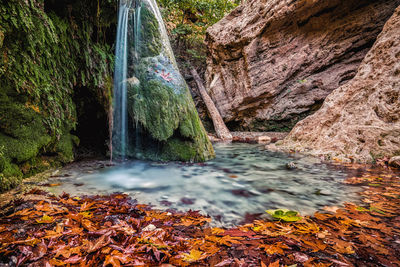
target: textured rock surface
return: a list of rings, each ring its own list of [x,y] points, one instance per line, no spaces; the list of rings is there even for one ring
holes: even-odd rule
[[[373,44],[387,19],[392,15],[396,7],[400,4],[399,0],[382,1],[350,0],[346,1],[334,0],[295,1],[291,0],[249,0],[208,30],[206,42],[209,50],[207,77],[207,85],[210,94],[231,130],[288,131],[299,121],[319,108],[328,94],[353,78],[360,63]]]
[[[400,156],[394,156],[396,157],[392,157],[389,161],[389,165],[396,168],[400,168]]]
[[[271,142],[274,143],[280,140],[282,140],[289,134],[285,132],[231,132],[233,139],[232,137],[232,142],[247,143],[258,143],[267,145]],[[212,142],[224,142],[215,135],[211,134],[208,134],[209,138]]]
[[[389,165],[396,168],[400,168],[400,156],[394,156],[396,157],[392,157],[389,161]]]
[[[322,154],[332,157],[352,159],[363,162],[369,162],[380,157],[390,157],[400,155],[400,6],[386,24],[378,39],[361,64],[356,76],[348,83],[335,90],[328,96],[320,110],[299,123],[283,141],[283,147],[315,154]]]

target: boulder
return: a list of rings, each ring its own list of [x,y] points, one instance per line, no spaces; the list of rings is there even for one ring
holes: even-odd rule
[[[355,75],[361,62],[381,31],[384,24],[393,13],[396,7],[400,4],[400,0],[350,0],[346,1],[336,0],[297,0],[248,0],[219,22],[208,29],[206,39],[208,51],[206,82],[209,93],[231,131],[288,131],[300,120],[313,113],[320,108],[325,98],[335,89],[351,80]]]
[[[257,138],[257,143],[261,144],[265,144],[266,145],[271,143],[271,138],[268,136],[260,136],[258,137]]]
[[[292,149],[316,155],[324,155],[330,158],[336,158],[344,160],[351,160],[359,162],[371,162],[378,158],[390,158],[400,154],[400,5],[385,25],[377,40],[361,64],[356,75],[351,81],[335,90],[328,96],[320,110],[298,123],[290,133],[279,146],[287,149]]]
[[[400,168],[400,156],[395,156],[391,158],[390,157],[389,164],[389,165],[396,168]]]
[[[132,157],[165,161],[171,160],[196,162],[209,160],[215,157],[212,145],[200,120],[188,87],[180,73],[175,61],[162,21],[156,9],[156,3],[152,0],[141,1],[141,19],[139,37],[134,35],[135,31],[131,29],[128,33],[128,39],[132,40],[130,50],[131,64],[128,68],[127,91],[127,106],[129,117],[130,130],[128,156]]]

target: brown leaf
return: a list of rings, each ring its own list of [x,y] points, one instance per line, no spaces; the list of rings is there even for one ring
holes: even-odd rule
[[[112,233],[108,233],[103,235],[94,242],[92,246],[88,248],[88,252],[90,253],[98,250],[107,245],[111,242],[110,238],[110,234]]]
[[[277,254],[284,254],[284,249],[289,249],[289,247],[285,244],[281,242],[276,242],[278,243],[270,244],[272,245],[264,244],[259,246],[260,249],[264,249],[264,250],[267,254],[272,255],[276,253]]]
[[[114,267],[121,267],[120,262],[118,258],[112,255],[107,255],[104,262],[103,266],[106,266],[110,264]]]
[[[74,256],[73,256],[69,258],[68,259],[63,261],[64,263],[68,263],[75,264],[83,260],[82,259],[80,256],[76,255]]]

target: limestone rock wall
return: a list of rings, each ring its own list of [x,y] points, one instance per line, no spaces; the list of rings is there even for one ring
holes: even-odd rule
[[[383,26],[400,3],[399,0],[374,1],[368,0],[316,0],[312,1],[304,0],[248,0],[219,22],[208,29],[206,40],[209,54],[206,77],[209,93],[231,130],[288,131],[299,121],[319,109],[323,101],[333,90],[346,83],[354,77],[361,62],[375,41]]]
[[[336,157],[342,159],[351,159],[362,162],[370,162],[377,158],[400,155],[400,5],[386,24],[374,45],[361,64],[355,77],[348,83],[335,90],[328,96],[320,110],[298,123],[281,145],[286,149],[292,149],[317,155],[322,154],[331,158]]]

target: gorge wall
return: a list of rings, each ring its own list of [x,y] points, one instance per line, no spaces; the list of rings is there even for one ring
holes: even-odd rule
[[[356,75],[351,81],[335,90],[328,96],[320,110],[298,123],[281,145],[284,149],[292,149],[316,155],[324,155],[331,159],[335,157],[340,159],[364,162],[371,162],[378,158],[400,156],[400,5],[391,18],[386,24],[378,39],[361,64]]]
[[[335,89],[347,83],[354,77],[361,62],[375,41],[383,26],[400,3],[400,0],[350,0],[346,1],[334,0],[307,1],[303,0],[250,0],[240,6],[219,22],[208,29],[206,40],[209,56],[206,76],[208,91],[228,126],[232,130],[273,131],[288,131],[300,120],[313,113],[320,108],[325,98]]]

